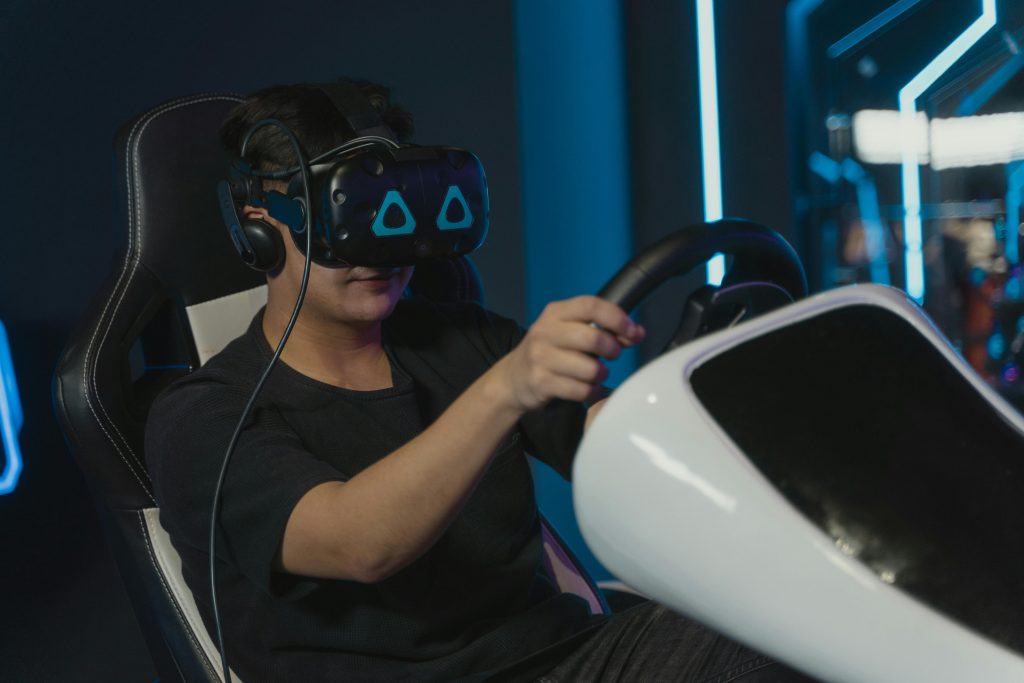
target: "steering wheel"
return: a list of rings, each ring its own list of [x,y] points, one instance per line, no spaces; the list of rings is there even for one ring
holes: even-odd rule
[[[670,350],[703,334],[723,329],[790,303],[807,295],[806,275],[796,252],[780,234],[765,226],[745,220],[725,219],[683,227],[646,249],[626,263],[604,286],[597,295],[629,312],[654,290],[670,278],[687,273],[719,253],[732,257],[732,263],[720,286],[705,285],[693,292],[687,300],[678,327],[662,352]]]

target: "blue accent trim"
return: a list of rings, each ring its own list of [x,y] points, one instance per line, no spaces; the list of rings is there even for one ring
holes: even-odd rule
[[[416,221],[398,190],[389,190],[386,194],[372,226],[372,232],[379,237],[386,237],[410,234],[416,229]],[[405,221],[401,227],[391,228],[384,225],[384,219],[387,212],[392,206],[398,206],[404,215]]]
[[[890,285],[889,270],[885,251],[885,231],[882,221],[876,186],[872,176],[859,164],[850,157],[842,162],[842,172],[845,179],[854,185],[857,193],[858,208],[865,235],[865,247],[870,266],[871,279],[875,284]]]
[[[516,0],[514,8],[519,126],[521,158],[525,288],[528,320],[533,320],[550,301],[596,292],[631,256],[630,184],[621,3],[617,0]],[[576,528],[567,483],[545,468],[534,468],[537,496],[542,512],[597,580],[609,576],[589,551]],[[635,368],[635,354],[630,352],[609,365],[611,386],[620,382]]]
[[[0,475],[0,496],[12,492],[16,486],[22,469],[22,459],[18,437],[23,424],[23,413],[16,382],[10,348],[5,326],[0,321],[0,435],[3,445],[3,452],[5,456],[3,469]]]
[[[907,293],[919,303],[923,303],[925,294],[925,279],[923,253],[923,233],[921,216],[920,163],[915,145],[915,137],[911,132],[915,126],[917,99],[929,88],[985,34],[996,24],[997,18],[995,0],[982,0],[982,14],[955,39],[933,59],[899,91],[899,109],[902,123],[906,131],[901,137],[903,144],[901,168],[904,217],[904,234]]]
[[[808,161],[808,165],[811,171],[824,179],[830,184],[834,184],[838,183],[842,176],[842,169],[840,164],[824,154],[816,151],[812,153]]]
[[[980,85],[962,100],[956,112],[957,116],[969,116],[975,114],[1024,67],[1024,51],[1020,51],[1005,62]]]
[[[455,185],[451,185],[448,189],[446,196],[436,222],[438,228],[442,230],[463,229],[470,227],[473,223],[473,217],[469,207],[459,187]],[[455,223],[448,221],[447,215],[450,205],[454,200],[461,204],[464,214],[463,219]]]
[[[843,38],[829,46],[826,52],[828,57],[834,59],[840,57],[844,54],[869,38],[883,28],[903,15],[918,4],[922,0],[900,0],[866,22]]]
[[[719,221],[723,216],[720,143],[714,13],[714,0],[696,0],[700,116],[701,126],[702,172],[704,197],[704,221]],[[719,253],[707,263],[707,283],[717,286],[721,284],[725,273],[725,258]]]
[[[871,282],[889,285],[889,270],[885,255],[885,235],[877,193],[876,186],[873,179],[860,164],[850,157],[839,163],[819,152],[813,152],[808,161],[809,169],[824,179],[831,185],[835,185],[844,179],[855,186],[857,194],[858,208],[865,235],[865,249],[869,261]]]
[[[1007,183],[1007,191],[1005,203],[1006,212],[1005,229],[1005,254],[1008,261],[1012,264],[1017,264],[1020,260],[1018,244],[1019,238],[1020,211],[1022,202],[1022,189],[1024,189],[1024,161],[1016,161],[1006,165]]]

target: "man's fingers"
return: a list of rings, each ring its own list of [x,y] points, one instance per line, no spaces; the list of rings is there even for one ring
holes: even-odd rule
[[[565,321],[572,321],[595,324],[604,330],[633,344],[643,338],[643,328],[631,320],[619,306],[595,296],[581,296],[550,304],[544,314]]]
[[[610,359],[615,359],[620,355],[622,344],[617,337],[597,327],[580,322],[566,322],[561,321],[551,323],[547,330],[546,338],[551,346]]]
[[[599,384],[607,378],[608,371],[604,364],[592,356],[577,352],[557,349],[552,349],[546,364],[548,370],[554,375],[584,382],[590,385]]]

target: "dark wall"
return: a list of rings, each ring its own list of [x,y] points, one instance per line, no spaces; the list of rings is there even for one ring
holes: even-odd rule
[[[8,328],[25,410],[25,426],[20,437],[26,465],[17,490],[0,498],[0,595],[0,680],[151,681],[152,671],[102,537],[82,476],[70,460],[53,419],[50,404],[50,378],[62,345],[110,267],[120,237],[112,230],[112,140],[118,125],[153,105],[184,94],[213,90],[245,91],[280,82],[329,80],[341,75],[367,77],[393,86],[397,98],[417,115],[417,141],[456,144],[476,151],[486,166],[491,187],[492,229],[487,243],[474,257],[486,280],[490,306],[520,320],[524,314],[512,22],[510,2],[379,0],[373,3],[309,0],[290,6],[277,2],[173,2],[75,3],[15,0],[0,7],[0,88],[5,95],[0,124],[0,181],[6,189],[5,218],[0,241],[5,266],[0,273],[0,318]]]

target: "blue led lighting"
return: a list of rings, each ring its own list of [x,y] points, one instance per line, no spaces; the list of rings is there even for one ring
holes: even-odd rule
[[[919,303],[923,303],[925,292],[919,160],[915,142],[916,100],[931,86],[997,22],[995,0],[982,0],[982,15],[942,51],[899,91],[899,108],[903,130],[901,137],[903,143],[901,167],[904,216],[904,234],[907,293]]]
[[[704,221],[719,221],[723,216],[719,123],[718,114],[717,75],[713,0],[696,0],[701,133],[702,145],[702,170],[704,197]],[[719,253],[707,263],[707,283],[714,285],[720,285],[725,273],[725,258]]]
[[[1002,65],[987,79],[972,92],[963,99],[957,109],[956,114],[960,116],[969,116],[975,114],[1024,67],[1024,51],[1020,51]]]
[[[473,217],[466,201],[458,186],[453,185],[448,188],[446,196],[436,222],[439,229],[443,230],[458,229],[462,229],[470,227],[473,222]],[[457,202],[461,205],[463,213],[463,218],[455,223],[448,220],[447,215],[452,202]]]
[[[834,59],[842,55],[866,40],[884,27],[897,19],[918,4],[922,0],[900,0],[853,31],[843,38],[829,46],[826,52],[828,57]]]
[[[1005,253],[1007,260],[1012,264],[1019,263],[1019,250],[1018,245],[1019,237],[1020,211],[1022,200],[1022,189],[1024,189],[1024,162],[1016,161],[1007,165],[1006,169],[1007,177],[1007,192],[1005,202],[1006,217],[1005,222]]]
[[[1001,372],[1002,378],[1004,384],[1015,384],[1020,378],[1020,366],[1012,362],[1004,365]]]
[[[22,460],[18,438],[23,422],[23,414],[16,383],[8,339],[4,325],[0,321],[0,436],[2,436],[4,459],[3,471],[0,475],[0,495],[10,493],[16,486],[22,467]]]
[[[838,183],[842,176],[842,168],[840,164],[824,154],[817,151],[811,154],[808,163],[810,170],[821,177],[830,184],[834,184]]]
[[[415,230],[416,222],[398,190],[388,190],[372,226],[372,230],[375,235],[382,237],[410,234]],[[393,228],[384,224],[386,215],[391,207],[398,207],[404,215],[404,222],[401,226]]]
[[[1004,336],[999,332],[995,332],[989,339],[987,345],[987,350],[988,354],[993,360],[997,360],[1001,359],[1005,352],[1006,348],[1006,344]]]
[[[889,272],[885,252],[885,231],[882,221],[876,186],[872,177],[865,171],[863,167],[851,158],[846,158],[842,164],[843,176],[855,186],[859,211],[865,234],[865,246],[870,265],[871,280],[875,283],[889,285]]]
[[[849,157],[840,163],[819,152],[814,152],[810,157],[808,163],[810,169],[833,186],[843,179],[854,185],[857,194],[858,208],[865,235],[865,251],[869,262],[871,282],[889,285],[889,272],[885,252],[885,233],[882,222],[876,187],[873,179],[860,164]]]

